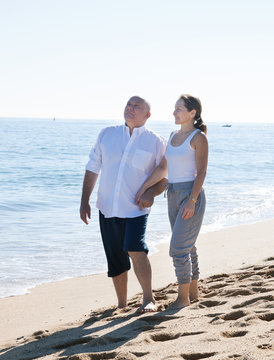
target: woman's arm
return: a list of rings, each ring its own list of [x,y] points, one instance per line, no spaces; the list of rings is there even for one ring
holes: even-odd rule
[[[157,183],[164,178],[167,173],[167,162],[165,158],[164,156],[161,162],[154,170],[147,180],[143,183],[142,187],[141,187],[136,195],[136,202],[138,205],[140,198],[145,191],[152,186]]]
[[[191,142],[191,146],[195,149],[195,158],[197,171],[197,175],[194,181],[193,187],[189,199],[184,206],[182,210],[182,218],[186,220],[190,218],[194,215],[195,208],[195,204],[202,188],[203,183],[206,175],[207,164],[208,160],[208,144],[207,140],[206,135],[202,133],[198,133]]]
[[[164,178],[150,188],[149,188],[141,195],[138,203],[136,202],[137,205],[139,205],[139,209],[142,210],[144,208],[153,206],[154,198],[162,193],[166,188],[168,181],[166,178]]]

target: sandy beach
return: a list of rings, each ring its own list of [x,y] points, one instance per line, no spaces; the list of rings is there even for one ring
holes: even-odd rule
[[[175,277],[171,260],[168,255],[168,244],[159,245],[159,252],[150,257],[153,271],[153,287],[158,306],[158,313],[140,315],[135,312],[141,303],[140,288],[132,270],[129,279],[129,300],[127,309],[119,310],[115,308],[116,298],[112,283],[105,274],[76,278],[58,282],[40,285],[31,290],[29,294],[0,299],[0,359],[68,359],[72,360],[103,359],[158,359],[183,359],[192,360],[208,358],[214,360],[218,359],[259,360],[274,359],[274,219],[249,225],[245,225],[200,235],[197,243],[199,252],[201,277],[200,284],[200,300],[178,311],[167,310],[168,306],[176,296]]]

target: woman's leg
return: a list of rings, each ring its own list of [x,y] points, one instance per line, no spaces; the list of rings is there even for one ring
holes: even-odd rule
[[[191,300],[198,297],[198,284],[197,282],[199,274],[197,251],[196,253],[195,243],[201,227],[205,206],[205,200],[203,191],[202,191],[196,204],[195,212],[192,218],[185,220],[181,218],[181,208],[178,212],[173,228],[170,249],[170,256],[172,256],[178,283],[178,297],[173,306],[174,307],[183,307],[189,305],[190,301],[189,297],[191,296]],[[193,270],[192,267],[192,262],[193,264]],[[183,203],[181,207],[182,209]]]
[[[199,269],[198,260],[197,249],[195,244],[191,250],[191,254],[192,274],[192,279],[190,285],[189,291],[189,295],[190,301],[192,301],[197,300],[199,296],[198,289]]]

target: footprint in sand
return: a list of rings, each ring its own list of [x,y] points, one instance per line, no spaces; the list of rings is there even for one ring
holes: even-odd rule
[[[73,346],[82,344],[86,344],[95,339],[97,339],[97,336],[86,336],[82,338],[72,339],[66,342],[60,343],[58,345],[54,346],[54,349],[60,350],[61,349],[67,348]]]
[[[49,335],[49,331],[47,330],[43,331],[45,330],[40,330],[35,332],[31,335],[37,340],[41,339]]]
[[[136,352],[124,351],[121,351],[117,352],[111,352],[91,353],[87,353],[79,355],[74,355],[68,358],[68,360],[103,360],[107,359],[116,360],[135,360],[139,358],[144,356],[149,355],[149,352]]]
[[[103,336],[99,337],[101,338],[93,339],[93,340],[89,342],[89,344],[91,347],[94,346],[98,346],[111,344],[115,344],[120,342],[124,342],[128,340],[128,338],[124,337],[115,337],[107,335]]]
[[[234,311],[224,314],[225,313],[210,314],[206,315],[209,317],[213,317],[213,319],[209,322],[212,324],[220,324],[224,322],[225,321],[237,320],[246,316],[250,313],[247,312],[242,310],[237,310],[239,311]]]
[[[201,308],[212,307],[222,305],[227,303],[226,301],[212,300],[208,300],[206,301],[202,301],[199,303],[199,307]]]
[[[234,311],[226,314],[220,317],[224,320],[238,320],[238,319],[243,317],[247,315],[248,313],[242,310],[237,310],[239,311]]]
[[[182,335],[179,333],[161,332],[149,336],[149,338],[155,342],[162,342],[176,339],[180,337]]]
[[[91,312],[89,316],[91,316],[85,322],[85,324],[91,324],[95,322],[99,321],[108,317],[113,317],[111,316],[115,315],[116,309],[117,311],[116,307],[112,307],[108,309],[100,309],[96,311]]]
[[[175,316],[165,315],[167,316],[161,315],[147,315],[149,316],[144,316],[139,319],[141,321],[147,322],[152,325],[156,325],[166,321],[174,320],[179,319],[181,319],[181,316]]]
[[[140,319],[136,321],[134,325],[134,330],[137,331],[135,330],[143,332],[154,330],[155,330],[155,324],[150,324],[147,322],[145,322]],[[161,329],[165,327],[158,326],[157,329]]]
[[[139,352],[137,351],[133,352],[135,351],[130,352],[138,358],[148,355],[150,352]]]
[[[83,344],[87,344],[90,346],[88,347],[93,347],[111,344],[120,343],[118,342],[123,342],[128,339],[124,337],[115,337],[109,336],[105,335],[107,336],[86,336],[82,338],[74,339],[68,341],[57,345],[57,346],[53,347],[58,350],[78,345]],[[108,357],[104,357],[101,359],[109,359]]]
[[[209,358],[216,355],[218,353],[214,352],[210,352],[206,353],[195,353],[185,354],[181,354],[181,357],[186,360],[197,360],[202,359]]]
[[[267,348],[267,350],[272,349],[272,345],[270,344],[261,344],[256,346],[260,349],[266,350]]]
[[[232,308],[234,309],[244,307],[255,304],[256,303],[260,301],[263,302],[267,302],[272,301],[274,300],[274,296],[270,295],[266,295],[268,296],[264,296],[256,297],[252,299],[246,301],[239,304],[234,305]]]
[[[251,273],[245,273],[242,275],[238,277],[238,281],[241,281],[247,279],[254,281],[258,281],[261,280],[261,276],[260,276],[256,274],[255,276],[253,272],[249,272]]]
[[[118,353],[114,360],[134,360],[138,358],[138,356],[136,356],[133,352],[127,351],[122,351]]]
[[[222,331],[222,336],[227,337],[225,338],[240,337],[244,336],[249,332],[247,331],[224,331],[223,333]]]
[[[222,315],[224,315],[224,313],[222,312],[220,313],[212,313],[206,314],[204,315],[211,318],[212,316],[212,318],[219,317]]]
[[[221,282],[219,283],[218,281],[218,283],[211,285],[207,288],[212,289],[219,289],[227,286],[229,285],[225,282]]]
[[[209,292],[205,294],[203,294],[203,298],[211,298],[216,296],[219,295],[216,291],[211,291],[213,292]]]
[[[139,308],[142,304],[142,300],[141,296],[139,296],[132,299],[132,300],[128,302],[128,306],[131,308]]]
[[[261,320],[270,322],[270,321],[274,320],[274,313],[270,312],[272,313],[266,313],[258,316],[259,319]]]
[[[199,335],[205,333],[204,331],[199,331],[197,332],[189,332],[179,333],[163,332],[159,332],[155,334],[151,335],[150,334],[150,339],[156,342],[161,342],[168,341],[172,340],[177,339],[180,337],[188,336]]]
[[[228,297],[245,296],[253,295],[255,293],[252,291],[247,289],[237,288],[231,289],[223,290],[221,294],[222,295]]]
[[[89,353],[73,355],[69,357],[68,360],[88,360],[86,359],[93,360],[97,360],[112,359],[116,359],[116,357],[118,353],[116,352],[100,352],[96,353]],[[68,358],[65,358],[63,359],[67,359]],[[136,357],[133,358],[136,359]]]
[[[170,298],[166,295],[168,294],[164,294],[165,293],[161,294],[155,294],[154,297],[155,301],[166,300],[167,300]]]
[[[274,267],[273,269],[269,269],[266,273],[266,277],[269,278],[274,277]]]
[[[274,291],[274,288],[260,287],[252,287],[251,290],[256,293],[264,293]]]
[[[220,281],[224,279],[224,278],[228,278],[229,276],[230,275],[223,273],[225,274],[218,274],[211,276],[205,280],[207,281],[205,282],[209,283],[215,281]]]

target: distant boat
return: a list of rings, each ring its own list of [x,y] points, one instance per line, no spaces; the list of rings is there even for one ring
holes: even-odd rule
[[[222,127],[231,127],[233,125],[229,124],[226,124],[222,125]]]

